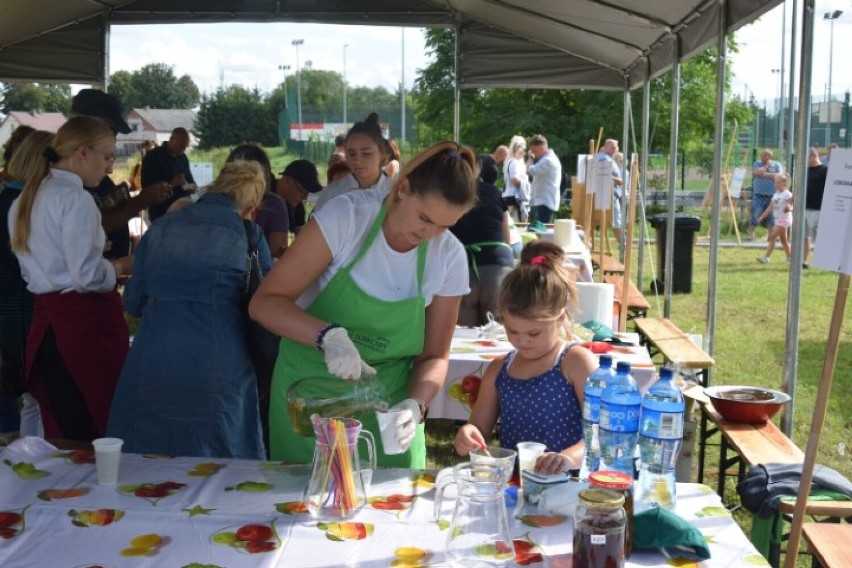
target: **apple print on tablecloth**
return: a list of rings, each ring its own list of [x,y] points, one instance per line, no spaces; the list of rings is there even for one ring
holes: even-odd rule
[[[367,501],[370,507],[376,510],[388,511],[398,516],[404,511],[410,509],[416,496],[396,494],[386,496],[380,496],[370,497]]]
[[[39,491],[37,494],[38,499],[45,501],[49,501],[61,499],[67,499],[79,497],[86,495],[92,490],[88,487],[72,487],[74,488],[62,489],[56,488]]]
[[[256,554],[270,552],[280,547],[282,543],[274,524],[274,520],[266,524],[249,524],[227,528],[216,533],[211,536],[211,541],[216,544],[230,547],[243,554]]]
[[[455,380],[450,383],[447,392],[450,398],[470,407],[474,405],[477,399],[481,381],[480,375],[483,369],[481,365],[477,371]]]
[[[91,464],[95,464],[94,450],[89,450],[77,449],[79,450],[65,451],[60,451],[50,454],[50,457],[57,458],[61,458],[66,460],[70,463],[77,465]]]
[[[411,483],[411,487],[415,489],[421,488],[427,490],[427,491],[433,489],[435,484],[435,475],[430,473],[422,472],[417,472],[410,475]]]
[[[310,512],[303,501],[290,501],[292,502],[275,503],[274,505],[276,510],[281,513],[288,515],[306,514]]]
[[[566,521],[567,517],[560,515],[524,515],[517,518],[525,525],[536,528],[542,528],[558,526]]]
[[[25,515],[29,505],[21,509],[0,511],[0,542],[8,540],[20,535],[26,529],[26,522]]]
[[[268,492],[274,488],[274,484],[264,482],[252,481],[244,481],[232,486],[226,487],[224,491],[238,491],[255,493]]]
[[[340,542],[346,540],[363,540],[373,534],[374,526],[372,523],[349,522],[330,522],[332,523],[319,522],[316,526],[318,529],[326,531],[325,535],[328,539],[336,542]]]
[[[390,565],[393,568],[423,568],[429,566],[429,560],[432,555],[431,551],[414,546],[404,546],[394,550],[394,558]]]
[[[187,475],[195,477],[209,477],[217,473],[227,466],[225,464],[209,462],[211,463],[203,463],[195,464],[193,468],[187,472]]]
[[[158,554],[159,550],[170,542],[171,538],[152,533],[135,536],[130,542],[130,547],[123,549],[120,554],[126,557],[149,556],[154,556]]]
[[[107,509],[85,510],[77,511],[72,509],[67,513],[71,518],[72,524],[79,527],[101,527],[116,523],[125,515],[124,511],[115,509]]]
[[[522,538],[514,539],[513,544],[515,559],[515,563],[520,566],[526,566],[543,562],[544,556],[542,549],[536,543],[530,539],[529,532]]]
[[[21,479],[40,479],[51,475],[50,471],[40,470],[34,464],[27,462],[16,462],[14,463],[7,459],[4,459],[4,463]]]
[[[164,481],[160,482],[153,482],[136,485],[125,485],[118,488],[119,493],[131,495],[144,499],[149,502],[154,506],[162,499],[175,494],[185,489],[187,485],[183,483],[171,481]]]

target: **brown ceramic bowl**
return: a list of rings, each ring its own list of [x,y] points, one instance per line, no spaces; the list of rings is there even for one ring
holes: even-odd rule
[[[739,386],[715,386],[704,389],[705,394],[711,399],[714,407],[719,414],[728,421],[740,423],[755,424],[763,423],[769,420],[786,404],[791,400],[790,396],[782,392],[761,387]]]

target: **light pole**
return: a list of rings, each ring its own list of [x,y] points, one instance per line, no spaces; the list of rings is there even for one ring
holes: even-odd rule
[[[285,109],[289,109],[287,94],[287,84],[286,86],[287,71],[292,67],[289,65],[280,64],[282,65],[278,65],[278,69],[283,71],[283,77],[284,99]]]
[[[345,127],[348,124],[347,119],[347,74],[346,59],[348,44],[344,44],[343,49],[343,123]]]
[[[301,99],[301,75],[299,61],[299,46],[303,45],[304,41],[303,39],[292,40],[291,44],[296,47],[296,57],[297,63],[296,67],[297,85],[297,118],[299,125],[299,137],[300,143],[303,139],[302,112]]]
[[[832,86],[833,64],[833,33],[834,21],[841,16],[843,12],[840,10],[836,10],[832,12],[824,12],[824,19],[829,20],[831,25],[830,34],[830,46],[829,69],[828,94],[828,102],[827,125],[826,132],[825,147],[828,148],[831,142],[830,138],[832,122]]]
[[[773,74],[779,74],[779,88],[778,111],[777,119],[778,133],[778,143],[779,153],[784,154],[783,122],[783,84],[784,72],[783,68],[781,69],[775,68],[771,70]]]

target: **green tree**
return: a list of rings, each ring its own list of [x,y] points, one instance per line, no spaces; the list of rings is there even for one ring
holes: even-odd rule
[[[224,146],[232,146],[247,142],[270,146],[278,145],[277,126],[277,110],[271,107],[268,100],[256,88],[251,90],[237,85],[233,85],[208,96],[203,96],[195,125],[195,132],[199,138],[201,148],[205,149]]]
[[[118,97],[126,111],[136,108],[184,109],[193,108],[197,105],[200,99],[200,92],[198,88],[187,74],[176,78],[172,66],[162,63],[151,63],[134,72],[118,71],[110,77],[110,92]]]
[[[69,84],[9,83],[0,86],[0,96],[2,100],[0,104],[0,110],[5,114],[11,111],[56,112],[66,114],[70,111],[71,91]]]

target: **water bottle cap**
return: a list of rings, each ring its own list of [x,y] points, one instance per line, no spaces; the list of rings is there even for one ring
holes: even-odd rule
[[[660,374],[660,379],[671,379],[674,375],[674,371],[675,370],[670,367],[663,367],[660,369],[659,376]]]
[[[590,487],[597,488],[623,491],[631,488],[633,484],[633,478],[629,475],[620,471],[610,470],[603,470],[591,473],[588,477]]]
[[[604,354],[599,356],[599,363],[601,367],[611,367],[613,361],[612,356]]]
[[[616,369],[617,373],[630,373],[631,369],[632,368],[630,363],[626,361],[618,361]]]

